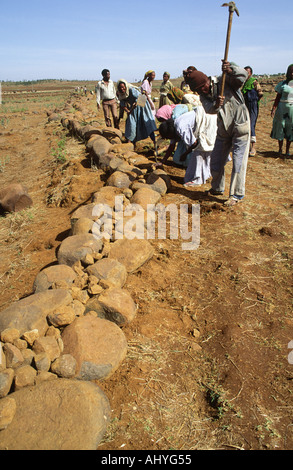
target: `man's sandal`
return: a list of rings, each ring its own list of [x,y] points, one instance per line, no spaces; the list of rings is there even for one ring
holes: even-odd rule
[[[243,199],[239,199],[232,196],[228,200],[224,202],[224,206],[227,207],[232,207],[237,204],[241,202],[242,202]]]

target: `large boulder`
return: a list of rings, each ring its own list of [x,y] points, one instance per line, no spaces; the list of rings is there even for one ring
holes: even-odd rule
[[[121,130],[111,127],[106,127],[102,128],[102,136],[111,141],[113,139],[117,137],[119,138],[119,144],[121,140],[123,135]]]
[[[111,288],[106,290],[99,296],[98,300],[104,311],[105,318],[115,323],[120,326],[124,326],[132,321],[135,317],[137,310],[137,306],[133,300],[130,294],[127,290],[118,288]]]
[[[114,208],[117,196],[123,197],[123,201],[125,199],[122,194],[121,189],[111,186],[104,186],[98,191],[93,194],[92,198],[92,202],[96,205],[101,204],[109,206],[110,208]]]
[[[131,273],[135,271],[145,263],[152,258],[154,253],[154,249],[151,244],[147,240],[133,239],[124,239],[120,240],[116,240],[113,244],[112,242],[109,257],[111,259],[115,259],[125,266],[128,273]]]
[[[105,379],[111,376],[117,369],[126,356],[127,350],[127,341],[125,336],[121,329],[114,323],[105,319],[98,318],[90,315],[86,315],[77,319],[63,330],[62,337],[64,348],[63,354],[69,354],[75,358],[77,362],[77,377],[83,380],[96,380]]]
[[[59,264],[63,264],[67,265],[71,267],[77,262],[83,260],[87,255],[91,255],[95,253],[98,253],[102,250],[103,244],[102,240],[99,240],[91,234],[87,233],[89,234],[74,235],[66,238],[61,244],[58,251],[57,258]]]
[[[126,281],[127,277],[127,272],[125,266],[115,259],[103,258],[87,268],[87,272],[95,277],[99,280],[103,279],[110,282],[113,286],[118,287],[123,287]]]
[[[130,200],[131,203],[139,204],[144,210],[148,210],[147,209],[148,204],[156,204],[160,201],[161,197],[160,193],[152,189],[146,187],[142,187],[136,191]]]
[[[40,335],[44,334],[48,328],[47,316],[56,309],[69,305],[73,300],[70,292],[64,289],[54,289],[34,294],[11,304],[11,305],[4,310],[0,312],[0,332],[8,328],[14,328],[18,329],[21,335],[29,331],[37,329]]]
[[[74,225],[77,220],[82,219],[89,219],[93,221],[97,220],[99,218],[94,215],[94,213],[95,203],[89,203],[91,204],[86,204],[81,206],[72,213],[71,218],[71,227],[73,228]]]
[[[117,188],[122,188],[120,189],[128,188],[135,179],[136,178],[132,176],[129,174],[125,173],[122,171],[115,171],[108,179],[106,183],[107,186],[113,186]]]
[[[29,208],[32,204],[32,200],[28,194],[27,188],[21,184],[15,183],[7,186],[1,189],[0,190],[0,207],[2,207],[2,210],[6,212],[17,212],[24,209]]]
[[[95,163],[99,166],[100,160],[101,157],[109,153],[110,149],[111,149],[112,145],[105,137],[101,136],[99,136],[99,137],[93,140],[91,155]]]
[[[50,266],[44,269],[38,273],[35,279],[33,286],[35,293],[47,290],[51,288],[53,284],[62,281],[66,281],[68,285],[72,284],[77,277],[76,273],[74,272],[72,268],[66,265],[53,265],[55,266]]]
[[[105,433],[110,417],[110,408],[108,399],[102,390],[95,384],[79,380],[65,379],[51,380],[40,383],[36,386],[29,386],[21,389],[9,395],[10,400],[14,400],[16,404],[16,410],[12,421],[1,433],[0,450],[96,450]]]

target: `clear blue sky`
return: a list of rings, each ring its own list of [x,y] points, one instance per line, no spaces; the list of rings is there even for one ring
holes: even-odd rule
[[[13,0],[11,4],[6,0],[0,0],[0,81],[11,80],[26,80],[47,78],[89,80],[100,80],[103,67],[110,69],[112,80],[123,78],[131,82],[142,79],[145,71],[152,69],[156,71],[156,78],[161,79],[163,72],[168,70],[173,78],[178,77],[187,66],[193,65],[208,75],[215,75],[221,73],[221,60],[224,54],[228,16],[228,8],[221,7],[223,0],[149,0],[143,3],[138,0],[82,0]],[[286,71],[289,64],[293,63],[292,0],[235,0],[241,16],[234,15],[233,20],[229,59],[242,66],[251,65],[256,74],[272,74]]]

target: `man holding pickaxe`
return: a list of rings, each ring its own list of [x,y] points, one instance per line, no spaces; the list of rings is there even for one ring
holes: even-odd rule
[[[229,159],[230,152],[232,152],[232,163],[233,165],[230,184],[229,199],[225,203],[226,206],[233,206],[243,200],[245,193],[245,187],[246,173],[250,144],[250,119],[248,110],[245,104],[241,89],[247,78],[248,74],[246,70],[227,61],[228,47],[230,37],[232,16],[235,11],[239,15],[234,2],[229,3],[222,6],[229,6],[229,20],[226,44],[225,57],[222,64],[222,77],[208,77],[203,73],[199,71],[194,71],[188,75],[187,81],[191,89],[199,94],[206,113],[218,113],[218,127],[217,136],[214,149],[211,155],[211,161],[212,187],[209,193],[213,195],[223,195],[225,188],[225,166]]]

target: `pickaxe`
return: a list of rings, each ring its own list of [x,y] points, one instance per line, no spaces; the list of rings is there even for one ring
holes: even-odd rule
[[[226,62],[228,59],[228,55],[230,40],[232,26],[233,12],[234,14],[234,10],[239,17],[239,12],[234,2],[230,1],[232,2],[222,4],[222,7],[226,6],[229,7],[229,18],[227,31],[226,42],[225,52],[224,61]],[[222,83],[220,95],[223,96],[225,83],[226,76],[226,72],[223,72],[222,81]]]

